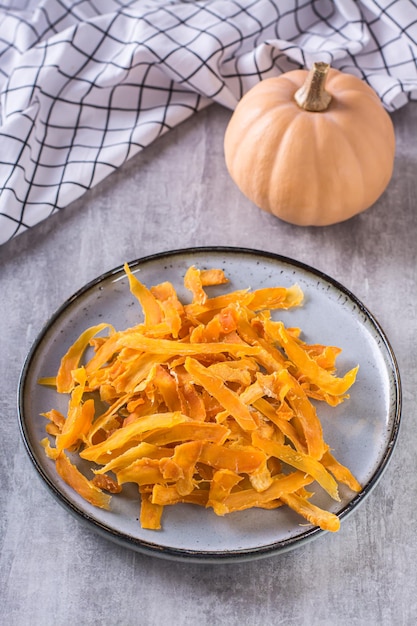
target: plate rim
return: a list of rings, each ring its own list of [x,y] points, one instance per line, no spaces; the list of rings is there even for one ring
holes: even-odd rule
[[[130,536],[96,519],[69,500],[48,476],[31,444],[28,433],[24,408],[25,386],[32,362],[39,348],[50,329],[71,304],[98,285],[123,272],[123,263],[89,281],[65,300],[48,319],[36,336],[24,360],[19,378],[17,392],[17,414],[19,429],[26,451],[39,476],[55,498],[63,507],[81,521],[93,527],[98,534],[121,545],[150,556],[155,556],[173,560],[204,563],[219,563],[244,561],[266,557],[283,553],[300,546],[327,532],[317,527],[310,527],[300,535],[257,547],[234,550],[193,550],[162,545]],[[401,423],[402,403],[402,389],[400,372],[395,354],[387,335],[374,315],[360,299],[348,288],[328,274],[306,263],[281,254],[240,246],[193,246],[164,251],[140,257],[128,262],[129,267],[134,271],[142,264],[184,255],[208,254],[213,253],[235,254],[267,259],[294,267],[329,283],[355,304],[360,312],[370,321],[383,345],[391,365],[395,392],[395,403],[389,412],[391,427],[388,440],[376,469],[360,493],[356,494],[337,514],[341,522],[363,502],[379,481],[386,469],[397,443]]]

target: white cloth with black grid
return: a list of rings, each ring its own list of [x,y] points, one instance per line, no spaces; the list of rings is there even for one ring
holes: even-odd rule
[[[411,0],[318,0],[314,1],[292,0],[10,0],[0,4],[0,245],[68,205],[161,135],[214,101],[232,110],[242,95],[258,81],[320,60],[365,79],[377,92],[387,110],[392,111],[417,98],[417,5]]]

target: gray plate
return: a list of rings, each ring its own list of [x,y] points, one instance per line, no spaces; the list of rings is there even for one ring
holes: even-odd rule
[[[357,364],[361,366],[349,400],[335,408],[319,405],[318,412],[323,425],[325,440],[330,445],[339,461],[348,466],[364,487],[359,495],[341,487],[341,503],[334,503],[318,486],[312,501],[330,510],[343,519],[369,494],[382,474],[392,453],[399,429],[401,409],[401,386],[395,356],[383,331],[373,316],[357,298],[341,285],[322,273],[296,261],[276,255],[241,248],[198,248],[167,252],[135,261],[129,264],[142,282],[149,286],[168,280],[174,283],[182,300],[189,300],[189,294],[182,286],[182,278],[189,265],[193,264],[200,268],[222,267],[230,279],[229,289],[300,285],[305,295],[305,306],[278,314],[286,325],[301,327],[305,342],[340,346],[342,350],[337,362],[339,376]],[[190,505],[178,505],[164,509],[162,531],[142,530],[138,522],[139,508],[136,488],[113,497],[111,511],[104,511],[91,506],[70,489],[56,474],[53,462],[47,459],[39,442],[45,435],[45,419],[39,414],[54,408],[65,412],[68,398],[36,383],[40,377],[55,375],[62,355],[86,327],[105,321],[112,323],[117,329],[127,328],[141,321],[140,307],[131,294],[123,271],[120,267],[92,281],[63,304],[40,334],[26,359],[19,385],[19,416],[21,431],[28,453],[41,478],[62,505],[107,538],[149,555],[200,562],[240,561],[268,556],[299,546],[325,532],[308,524],[286,507],[270,511],[255,509],[218,517],[210,510]],[[225,288],[213,288],[212,294]]]

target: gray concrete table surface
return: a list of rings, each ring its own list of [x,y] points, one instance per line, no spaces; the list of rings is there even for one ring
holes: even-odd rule
[[[0,623],[10,626],[119,625],[256,625],[313,626],[412,625],[417,620],[417,512],[416,396],[417,347],[416,334],[417,162],[417,104],[411,103],[392,115],[398,140],[394,174],[387,191],[371,209],[347,222],[325,228],[298,228],[263,212],[242,196],[231,180],[224,165],[223,136],[231,112],[214,104],[159,139],[78,201],[0,248],[1,283],[0,440]],[[314,266],[344,284],[371,310],[388,336],[398,360],[403,384],[403,417],[397,447],[384,476],[370,496],[343,524],[339,533],[327,534],[293,551],[265,559],[241,563],[215,565],[175,562],[144,556],[114,544],[95,534],[57,504],[39,479],[25,451],[18,428],[16,398],[20,370],[28,350],[48,318],[73,293],[100,274],[130,260],[161,251],[203,245],[243,246],[282,254]]]

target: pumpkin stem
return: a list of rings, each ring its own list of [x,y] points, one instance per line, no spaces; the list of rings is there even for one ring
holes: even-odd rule
[[[305,110],[315,112],[325,111],[328,107],[332,98],[330,94],[325,91],[325,85],[328,72],[330,65],[323,62],[316,62],[310,70],[305,82],[302,87],[293,95],[299,107]]]

